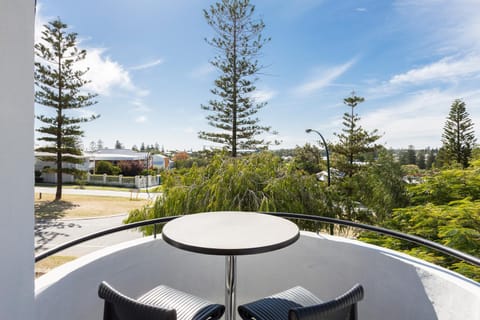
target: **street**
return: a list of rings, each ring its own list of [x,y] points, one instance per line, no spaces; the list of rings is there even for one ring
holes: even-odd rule
[[[39,253],[64,243],[95,232],[117,226],[122,225],[122,221],[129,215],[125,212],[119,214],[107,217],[76,219],[65,219],[37,220],[35,223],[35,254]],[[136,239],[142,237],[142,233],[136,230],[127,230],[82,243],[73,247],[60,252],[59,255],[72,256],[81,256],[96,250],[126,241]],[[76,194],[98,196],[114,196],[131,198],[130,192],[125,192],[102,190],[70,189],[64,189],[62,193],[69,194]],[[47,187],[35,187],[35,193],[55,193],[55,188]],[[156,194],[139,193],[138,196],[142,198],[155,197],[158,195]]]
[[[116,226],[122,225],[122,221],[127,217],[127,213],[115,216],[89,219],[66,219],[37,221],[35,225],[35,252],[36,254],[64,243],[98,231]],[[60,255],[71,256],[81,256],[96,250],[122,242],[136,239],[142,237],[142,233],[136,230],[127,230],[88,241],[65,250],[59,253]]]

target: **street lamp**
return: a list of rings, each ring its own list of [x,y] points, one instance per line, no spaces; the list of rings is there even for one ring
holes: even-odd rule
[[[330,166],[329,153],[328,146],[324,138],[321,133],[316,130],[312,129],[305,129],[306,133],[310,133],[313,132],[317,133],[320,137],[324,145],[326,151],[327,163],[327,171],[328,185],[329,187],[331,183],[330,172]]]

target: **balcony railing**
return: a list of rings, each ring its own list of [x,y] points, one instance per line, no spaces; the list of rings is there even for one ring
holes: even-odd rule
[[[471,255],[465,253],[442,245],[417,236],[407,234],[397,231],[350,221],[320,216],[289,213],[265,212],[265,214],[269,214],[290,219],[294,219],[304,221],[311,221],[336,225],[353,227],[393,237],[399,239],[418,244],[458,259],[480,267],[480,259]],[[159,226],[181,216],[170,216],[137,222],[107,229],[86,235],[45,251],[35,256],[35,262],[38,262],[52,255],[71,247],[96,238],[122,231],[147,226],[153,226],[153,232],[155,239],[159,230]]]

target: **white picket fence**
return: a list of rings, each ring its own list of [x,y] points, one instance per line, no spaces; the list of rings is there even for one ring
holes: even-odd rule
[[[70,174],[63,174],[62,178],[64,183],[85,182],[88,184],[95,185],[114,186],[134,188],[144,188],[149,187],[156,186],[160,184],[160,175],[152,176],[150,175],[146,176],[142,176],[128,177],[121,175],[110,175],[104,174],[96,175],[87,173],[86,180],[80,181]],[[56,183],[56,173],[43,173],[42,176],[44,182],[51,183]]]

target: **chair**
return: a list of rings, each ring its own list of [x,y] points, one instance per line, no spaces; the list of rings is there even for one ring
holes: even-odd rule
[[[98,293],[99,297],[105,300],[103,320],[153,320],[213,320],[221,318],[225,309],[224,305],[214,304],[202,298],[162,285],[158,286],[136,299],[133,299],[124,295],[116,290],[107,283],[103,281],[99,286]]]
[[[255,319],[258,320],[347,320],[357,320],[357,302],[363,299],[364,291],[361,285],[357,284],[342,295],[330,301],[324,302],[318,298],[313,293],[302,287],[298,286],[274,295],[252,302],[238,306],[238,312],[242,319],[247,320]]]

